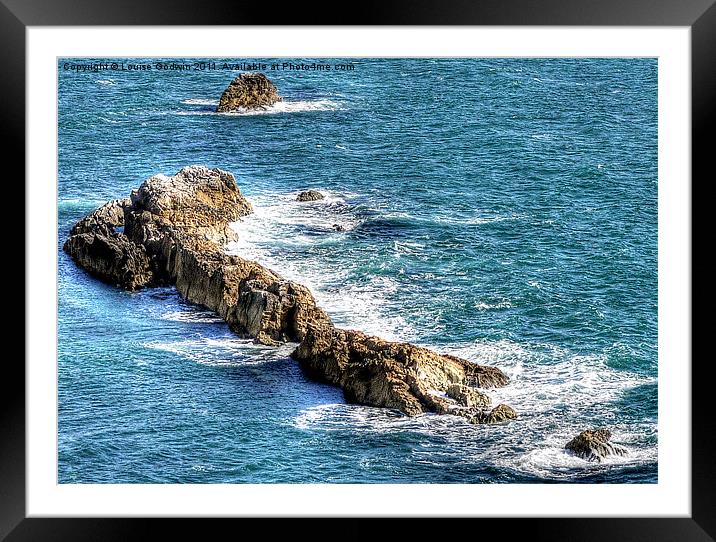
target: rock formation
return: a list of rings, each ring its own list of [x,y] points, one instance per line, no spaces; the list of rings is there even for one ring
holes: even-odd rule
[[[301,202],[316,201],[324,199],[325,197],[321,192],[314,190],[306,190],[308,191],[303,191],[299,193],[297,197],[297,201]]]
[[[225,171],[190,165],[171,177],[157,175],[148,179],[126,199],[109,202],[78,222],[73,228],[63,248],[77,264],[101,279],[130,290],[148,286],[174,284],[183,298],[217,312],[236,333],[267,345],[294,342],[300,343],[291,355],[309,376],[341,387],[347,401],[366,405],[393,408],[412,416],[426,412],[460,415],[473,423],[496,423],[515,418],[517,413],[505,404],[491,409],[491,399],[479,389],[507,385],[508,378],[497,368],[477,365],[453,356],[443,355],[410,344],[390,342],[355,331],[335,328],[328,315],[318,306],[309,290],[256,263],[225,252],[224,245],[237,237],[228,225],[253,211],[251,205],[240,193],[233,175]]]
[[[460,415],[476,423],[494,423],[508,418],[500,415],[506,405],[501,405],[490,411],[491,398],[475,388],[490,388],[504,386],[509,380],[498,368],[477,365],[453,356],[443,355],[406,343],[389,342],[357,331],[338,329],[329,324],[320,323],[309,327],[307,334],[291,356],[298,361],[306,374],[315,379],[342,387],[347,402],[398,409],[410,416],[429,412]]]
[[[224,171],[191,165],[172,177],[158,175],[150,178],[131,194],[130,199],[106,204],[80,221],[73,229],[63,248],[77,264],[104,280],[131,290],[145,286],[174,284],[185,299],[216,311],[236,333],[273,345],[283,341],[301,341],[310,322],[330,319],[318,306],[307,288],[282,278],[259,264],[226,254],[223,245],[237,236],[228,224],[252,212],[251,205],[241,194],[232,175]],[[125,232],[117,232],[116,228],[122,224]]]
[[[597,430],[587,430],[580,433],[565,445],[566,449],[577,456],[587,460],[600,462],[605,458],[612,455],[624,456],[628,453],[625,447],[610,442],[611,436],[611,432],[606,429],[599,429]]]
[[[70,237],[65,243],[63,248],[77,264],[101,279],[129,290],[133,290],[151,283],[153,279],[150,258],[143,246],[131,242],[124,233],[117,232],[115,228],[123,226],[125,209],[130,205],[130,199],[110,201],[80,221],[72,228]]]
[[[250,109],[264,109],[279,101],[282,101],[274,84],[262,73],[242,73],[234,79],[224,91],[217,107],[217,112],[227,112]]]

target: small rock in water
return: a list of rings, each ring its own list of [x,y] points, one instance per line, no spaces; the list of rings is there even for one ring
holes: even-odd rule
[[[277,102],[282,100],[274,84],[263,73],[242,73],[232,81],[222,94],[217,108],[217,112],[229,112],[244,109],[265,109]]]
[[[302,202],[312,201],[316,201],[324,199],[325,197],[323,194],[315,190],[308,190],[299,193],[297,197],[297,201]]]
[[[600,462],[605,458],[612,455],[624,456],[628,454],[627,449],[622,446],[610,442],[611,432],[606,429],[600,429],[596,430],[584,430],[565,445],[565,449],[577,456],[586,460]]]
[[[515,410],[506,404],[500,404],[490,411],[487,410],[479,412],[470,418],[469,421],[474,424],[493,424],[500,423],[517,418],[518,416]]]
[[[346,228],[339,224],[333,224],[332,227],[334,231],[339,232],[344,232]]]

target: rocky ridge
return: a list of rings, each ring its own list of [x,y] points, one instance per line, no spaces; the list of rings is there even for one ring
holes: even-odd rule
[[[214,311],[223,318],[234,332],[263,344],[275,346],[285,342],[300,343],[291,355],[309,377],[341,387],[348,402],[397,409],[410,416],[427,412],[460,415],[473,423],[496,423],[516,418],[517,414],[507,405],[492,407],[490,398],[482,390],[506,385],[509,379],[496,367],[477,365],[457,357],[440,354],[411,344],[391,342],[356,331],[336,328],[325,311],[319,307],[308,289],[255,262],[225,253],[224,244],[237,238],[229,224],[252,212],[251,204],[243,197],[231,172],[190,165],[173,176],[156,175],[148,179],[126,199],[110,201],[81,220],[73,227],[63,248],[77,264],[98,278],[129,290],[173,283],[183,298]]]

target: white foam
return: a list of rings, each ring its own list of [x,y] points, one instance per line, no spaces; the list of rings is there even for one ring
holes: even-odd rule
[[[106,85],[115,85],[116,83],[111,79],[107,79],[105,80],[97,80],[96,83]]]
[[[614,455],[603,458],[601,462],[591,461],[579,457],[567,451],[564,446],[578,431],[559,430],[542,436],[538,445],[520,456],[515,460],[504,460],[500,463],[522,472],[541,477],[573,479],[575,475],[586,474],[602,470],[611,466],[633,465],[654,462],[658,460],[657,447],[629,447],[629,434],[619,431],[612,431],[612,441],[616,443],[626,445],[628,453],[624,456]]]
[[[178,111],[174,114],[181,115],[208,115],[237,116],[250,116],[280,114],[309,112],[332,111],[344,110],[346,108],[341,104],[331,100],[323,99],[310,101],[282,101],[261,109],[246,109],[240,108],[236,111],[226,112],[204,111],[206,110],[182,111]],[[217,105],[216,101],[201,100],[208,103],[199,103],[198,99],[189,99],[194,101],[190,105]],[[181,103],[188,104],[189,100],[186,100]]]
[[[624,392],[641,385],[656,384],[656,377],[615,369],[608,366],[606,353],[598,355],[579,355],[568,349],[549,344],[531,343],[519,343],[507,340],[493,341],[482,340],[446,349],[445,353],[449,353],[476,363],[497,366],[510,377],[510,383],[505,387],[489,391],[495,403],[504,402],[515,408],[519,412],[528,413],[532,416],[543,415],[545,419],[574,410],[585,410],[591,407],[599,408],[611,404],[623,396]]]
[[[527,282],[528,285],[536,289],[541,290],[543,289],[542,285],[537,281],[535,280],[531,280]]]
[[[216,106],[219,104],[218,100],[213,99],[192,98],[186,99],[181,101],[182,104],[191,105]]]
[[[520,220],[526,217],[522,215],[512,214],[505,215],[490,217],[477,217],[465,219],[464,221],[457,220],[454,222],[458,224],[477,225],[488,224],[501,222],[506,221]]]
[[[394,410],[368,407],[353,404],[331,403],[308,408],[302,411],[292,420],[291,425],[297,428],[328,431],[345,431],[347,428],[352,431],[379,432],[390,432],[402,430],[424,430],[428,428],[431,420],[438,417],[431,415],[408,417]]]
[[[559,479],[565,473],[601,467],[564,453],[563,445],[580,431],[597,425],[615,429],[614,411],[626,392],[638,386],[656,384],[656,378],[608,366],[609,347],[602,354],[586,355],[555,344],[506,340],[481,340],[438,348],[429,344],[422,345],[478,363],[500,367],[512,380],[507,387],[487,391],[494,404],[505,403],[515,408],[520,416],[511,426],[473,426],[462,418],[453,416],[420,416],[413,418],[400,416],[389,410],[340,404],[321,405],[304,411],[294,420],[295,427],[325,430],[414,431],[442,437],[460,450],[480,432],[481,437],[498,439],[505,458],[495,460],[495,446],[484,441],[465,452],[466,461],[504,462],[505,467]],[[313,258],[292,256],[331,242],[340,247],[338,234],[329,231],[331,224],[344,220],[351,228],[361,222],[346,203],[351,199],[322,189],[327,199],[304,204],[295,201],[296,193],[262,195],[251,199],[256,213],[231,226],[239,233],[239,241],[229,246],[230,251],[263,264],[284,276],[307,286],[338,326],[361,330],[388,340],[419,342],[420,335],[400,314],[400,309],[390,303],[399,289],[394,277],[373,275],[358,283],[346,280],[350,267],[328,258],[319,267]],[[630,455],[607,460],[603,464],[655,461],[656,446],[646,441],[655,435],[656,423],[648,420],[633,427],[634,434],[629,438],[626,429],[616,425],[615,441],[629,445]],[[393,242],[395,258],[424,251],[423,242],[412,240]],[[475,306],[477,310],[497,310],[512,307],[510,300],[498,297],[478,301]],[[304,227],[326,230],[324,235],[302,235]],[[516,214],[489,219],[517,219]],[[539,282],[531,280],[530,287],[543,288]],[[334,207],[350,211],[337,215]]]
[[[476,447],[470,451],[484,454],[489,461],[490,448],[484,446],[484,442],[475,439],[475,434],[499,428],[498,426],[484,426],[471,424],[463,417],[448,414],[442,415],[428,413],[415,416],[407,416],[395,410],[384,408],[377,408],[345,403],[331,403],[308,408],[303,410],[291,421],[291,425],[300,429],[327,431],[344,431],[372,433],[392,433],[406,432],[422,435],[432,440],[435,436],[441,438],[448,446],[433,443],[426,441],[419,444],[421,448],[430,447],[431,451],[414,450],[413,454],[427,453],[431,455],[445,453],[455,459],[455,450],[447,449],[451,446],[458,448],[461,455],[467,452],[467,448]]]
[[[450,216],[418,217],[402,211],[384,213],[381,217],[383,219],[395,219],[421,223],[434,223],[460,226],[471,225],[480,225],[496,223],[507,221],[520,220],[526,218],[526,216],[512,213],[503,215],[491,216],[474,216],[470,217]]]
[[[97,200],[81,198],[71,198],[67,199],[63,199],[58,201],[58,208],[65,209],[77,209],[81,210],[88,209],[93,210],[103,205],[108,202],[105,200]]]
[[[287,343],[278,348],[270,347],[256,344],[251,340],[231,337],[221,338],[200,337],[202,338],[165,342],[152,342],[142,343],[144,347],[172,353],[190,361],[205,365],[216,366],[233,366],[237,367],[263,364],[287,357],[296,345]]]
[[[255,261],[277,272],[284,277],[307,286],[314,295],[319,305],[327,311],[337,325],[363,331],[390,340],[408,340],[416,335],[403,317],[386,303],[386,298],[397,291],[397,285],[391,277],[374,276],[359,284],[347,284],[344,278],[348,270],[343,267],[331,267],[328,262],[319,267],[306,258],[292,257],[290,252],[321,244],[340,243],[347,231],[354,229],[360,222],[346,204],[346,196],[321,189],[326,199],[313,202],[297,202],[295,193],[250,198],[254,208],[253,214],[232,225],[239,239],[227,246],[227,252]],[[396,244],[396,252],[420,249],[418,244]],[[301,234],[302,228],[311,228],[313,235]],[[333,224],[339,224],[345,231],[335,232]]]
[[[474,306],[477,309],[482,311],[503,309],[513,307],[509,300],[503,300],[495,303],[481,302],[476,302]]]
[[[190,311],[174,311],[166,313],[161,316],[161,319],[170,321],[174,321],[188,323],[196,323],[223,324],[224,322],[221,318],[214,313],[210,311],[188,310]]]

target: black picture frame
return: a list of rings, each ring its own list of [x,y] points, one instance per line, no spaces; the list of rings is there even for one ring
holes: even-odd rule
[[[403,1],[365,1],[346,8],[352,25],[457,25],[686,26],[691,28],[692,76],[692,188],[712,179],[710,133],[714,127],[716,90],[716,0],[485,0],[478,2],[433,0]],[[335,4],[314,4],[310,9],[303,3],[268,11],[264,5],[169,0],[94,2],[87,0],[0,0],[1,120],[7,143],[1,149],[15,179],[24,178],[25,132],[25,97],[25,31],[27,26],[138,25],[184,25],[337,24],[342,22]],[[709,404],[711,392],[710,357],[692,358],[692,513],[690,518],[553,518],[495,519],[451,520],[450,529],[464,529],[476,536],[496,529],[510,539],[524,536],[530,540],[573,540],[582,542],[612,540],[675,541],[704,541],[716,539],[716,462],[713,455],[716,426]],[[25,518],[25,373],[16,356],[6,355],[3,371],[0,417],[0,540],[11,542],[30,540],[131,540],[166,536],[168,519]],[[184,536],[210,537],[212,531],[221,532],[229,520],[181,520],[179,526]],[[339,530],[327,529],[334,536],[372,536],[374,519],[353,519]],[[412,519],[410,525],[424,534],[425,521]],[[699,231],[691,223],[694,241]],[[33,286],[25,279],[25,292]]]

